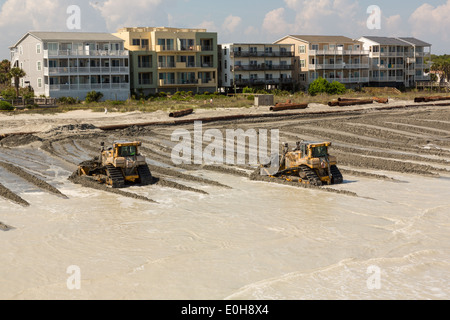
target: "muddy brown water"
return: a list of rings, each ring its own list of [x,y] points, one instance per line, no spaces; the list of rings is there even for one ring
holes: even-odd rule
[[[304,134],[317,140],[336,138],[342,145],[330,151],[338,155],[345,181],[342,185],[317,188],[294,184],[252,174],[254,166],[188,165],[175,166],[171,160],[171,135],[175,128],[170,126],[151,128],[132,127],[121,131],[101,132],[91,125],[69,126],[34,137],[8,137],[8,146],[0,147],[0,161],[8,164],[0,180],[0,224],[2,242],[0,276],[3,280],[0,286],[0,299],[288,299],[446,299],[450,297],[449,249],[450,173],[443,169],[450,159],[450,154],[445,151],[450,136],[449,107],[421,110],[369,112],[362,114],[269,119],[260,119],[204,124],[205,129],[249,128],[279,128],[282,138],[292,145]],[[101,143],[123,138],[141,140],[155,176],[155,184],[114,190],[86,178],[70,177],[79,162],[93,158]],[[81,290],[69,290],[67,268],[76,265],[81,269]],[[59,194],[36,184],[23,176],[24,171],[58,190]],[[431,130],[423,129],[428,138],[422,139],[418,126],[433,127],[433,121],[440,121],[435,140]],[[374,289],[370,284],[373,267],[380,272],[380,286]],[[379,128],[393,122],[406,125],[395,126],[395,132]],[[364,131],[364,122],[378,126]],[[192,124],[181,127],[192,131]],[[435,159],[427,164],[427,156]]]

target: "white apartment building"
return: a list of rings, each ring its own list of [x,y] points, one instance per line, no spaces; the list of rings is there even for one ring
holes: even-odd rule
[[[245,87],[272,89],[276,88],[289,90],[293,90],[293,60],[294,54],[293,49],[293,45],[289,44],[233,43],[229,44],[222,44],[219,49],[220,71],[220,82],[219,86],[227,90],[241,89]]]
[[[348,87],[357,87],[366,86],[369,82],[369,52],[363,48],[363,43],[359,41],[343,36],[313,35],[288,35],[274,43],[281,44],[293,44],[295,53],[294,72],[295,82],[302,88],[307,88],[315,80],[320,77],[324,78],[330,82],[337,81],[344,84]]]
[[[27,32],[14,46],[10,47],[11,53],[11,67],[20,67],[26,72],[26,76],[20,80],[22,87],[30,86],[34,89],[35,95],[55,98],[66,97],[72,97],[84,100],[88,92],[93,91],[101,92],[104,96],[102,100],[126,100],[130,97],[129,64],[129,52],[124,49],[124,40],[107,33],[57,32]]]
[[[425,42],[412,37],[400,37],[398,38],[388,37],[364,36],[359,39],[363,44],[365,50],[369,51],[370,67],[369,75],[371,86],[397,86],[414,87],[417,81],[430,81],[430,76],[425,74],[426,64],[426,59],[431,57],[431,44]]]

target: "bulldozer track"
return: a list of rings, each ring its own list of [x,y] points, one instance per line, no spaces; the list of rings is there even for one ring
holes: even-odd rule
[[[119,168],[115,168],[114,166],[110,165],[109,164],[106,168],[107,175],[109,179],[109,184],[114,188],[123,188],[125,185],[125,183],[122,172]]]
[[[310,168],[307,166],[303,165],[299,167],[301,168],[300,169],[306,176],[307,183],[308,183],[315,186],[321,186],[323,185],[322,182],[314,171]]]
[[[151,172],[148,166],[149,165],[142,165],[137,168],[141,183],[141,184],[145,185],[150,184],[152,183],[153,179]]]
[[[332,166],[331,166],[330,170],[332,177],[332,184],[342,184],[344,181],[343,176],[338,167],[334,165]]]

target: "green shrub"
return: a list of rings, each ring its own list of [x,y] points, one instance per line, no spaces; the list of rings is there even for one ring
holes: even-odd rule
[[[329,82],[325,79],[321,77],[318,78],[311,83],[309,87],[308,92],[311,96],[314,96],[320,93],[327,93],[329,84]]]
[[[7,100],[13,100],[17,98],[17,94],[15,89],[11,87],[4,89],[1,93],[2,97]]]
[[[86,103],[98,102],[103,98],[103,94],[100,92],[92,91],[88,93],[86,97]]]
[[[0,110],[6,111],[10,111],[14,110],[14,108],[9,102],[5,101],[0,101]]]
[[[337,81],[333,81],[332,83],[328,85],[327,92],[328,94],[332,95],[343,94],[346,92],[346,88],[345,85]]]
[[[250,94],[254,93],[254,90],[253,89],[249,87],[246,87],[243,89],[243,93],[246,94]]]
[[[62,97],[57,99],[58,103],[65,105],[70,105],[78,103],[78,99],[76,99],[72,97]]]
[[[254,95],[249,95],[248,97],[247,95],[247,100],[252,101],[254,101],[255,97]]]

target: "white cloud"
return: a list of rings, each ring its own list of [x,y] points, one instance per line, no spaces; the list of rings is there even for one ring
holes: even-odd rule
[[[449,33],[450,27],[450,0],[447,0],[447,3],[434,7],[427,3],[423,4],[413,12],[409,19],[409,21],[413,35],[417,37],[425,37],[430,35],[446,42],[450,41],[450,37]]]
[[[201,29],[205,29],[209,32],[216,32],[218,30],[217,26],[216,26],[214,21],[204,21],[199,24],[193,27],[196,28]]]
[[[90,2],[90,5],[97,10],[98,10],[105,21],[109,31],[113,32],[122,27],[149,26],[163,26],[170,18],[168,14],[164,12],[164,7],[169,5],[174,2],[171,0],[125,0],[107,0],[103,2]]]
[[[0,28],[5,31],[4,28],[11,27],[10,31],[20,24],[28,30],[35,30],[48,27],[61,29],[66,27],[66,10],[68,6],[63,4],[70,1],[62,1],[58,2],[50,0],[33,1],[31,0],[7,0],[2,6],[0,14]]]
[[[285,17],[285,8],[278,8],[267,13],[265,17],[263,22],[262,29],[267,33],[271,35],[276,35],[278,36],[282,34],[286,34],[291,33],[292,29],[294,29],[293,25],[288,23]]]
[[[242,19],[241,18],[237,16],[229,15],[230,16],[226,17],[224,22],[222,26],[223,31],[228,33],[232,33],[236,32],[237,29],[241,23]]]
[[[384,33],[390,36],[400,36],[404,35],[404,29],[403,31],[404,26],[402,18],[400,15],[392,15],[394,16],[386,17],[383,19],[382,30]]]

